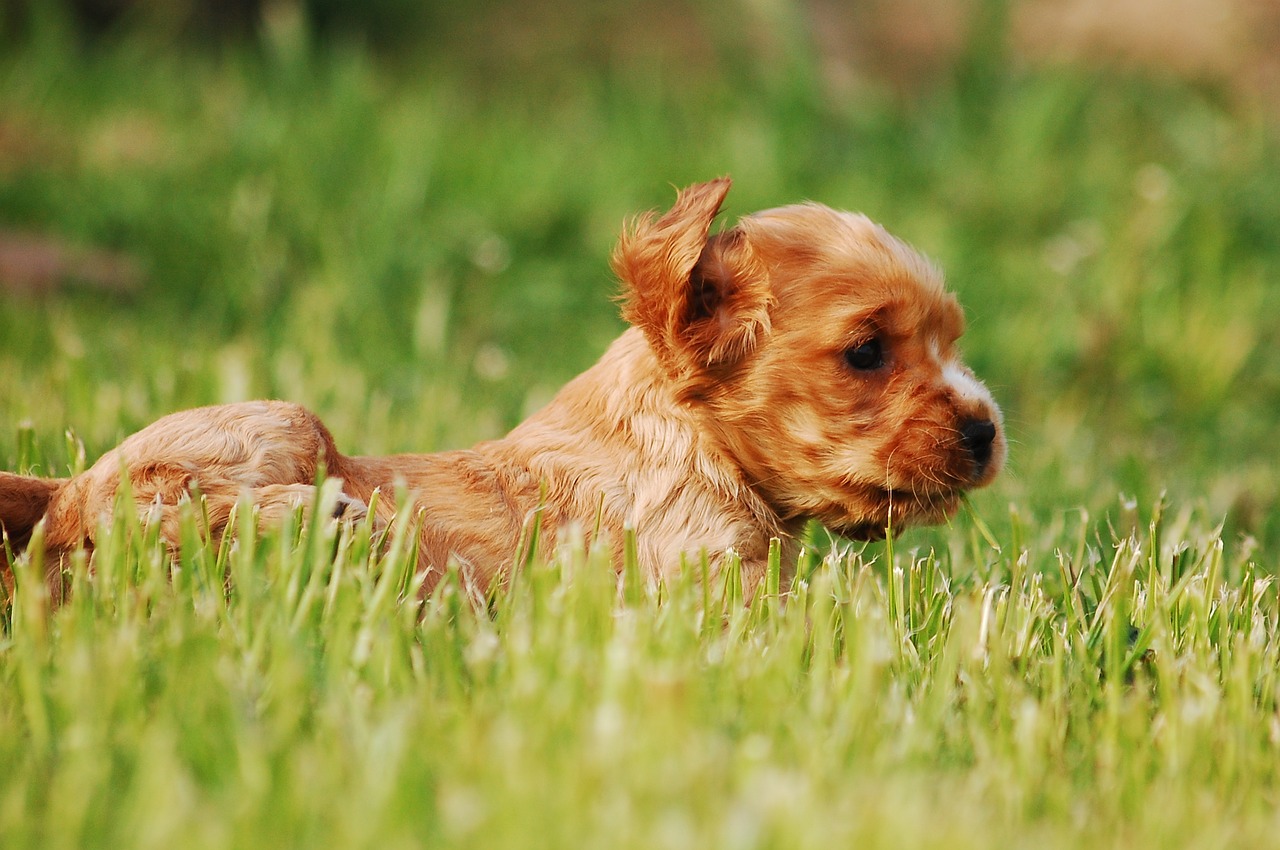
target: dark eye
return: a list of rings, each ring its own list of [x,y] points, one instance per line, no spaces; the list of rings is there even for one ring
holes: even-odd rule
[[[877,369],[884,365],[883,352],[879,340],[871,339],[844,351],[844,358],[847,364],[852,368],[859,371],[869,371]]]

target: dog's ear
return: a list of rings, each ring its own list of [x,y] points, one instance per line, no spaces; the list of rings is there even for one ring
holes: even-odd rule
[[[741,231],[735,228],[709,237],[710,227],[731,184],[726,177],[681,190],[673,209],[655,220],[652,214],[641,216],[623,235],[613,255],[612,266],[624,284],[623,318],[642,330],[664,365],[675,374],[684,375],[731,363],[749,353],[768,329],[770,295],[767,281]]]

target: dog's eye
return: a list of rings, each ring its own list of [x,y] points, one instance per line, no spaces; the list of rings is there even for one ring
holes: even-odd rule
[[[882,347],[879,341],[875,339],[871,339],[844,351],[845,362],[852,368],[859,371],[870,371],[880,368],[884,364]]]

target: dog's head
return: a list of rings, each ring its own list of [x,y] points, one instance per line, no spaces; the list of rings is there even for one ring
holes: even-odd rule
[[[962,312],[933,263],[865,217],[809,203],[760,212],[713,236],[708,233],[731,182],[726,178],[686,188],[666,215],[641,217],[624,234],[614,255],[614,267],[624,284],[624,318],[641,328],[680,397],[697,412],[713,440],[784,520],[815,518],[840,533],[857,538],[879,538],[887,527],[942,520],[956,509],[963,491],[990,483],[1004,463],[1006,447],[999,410],[987,389],[962,362],[955,345],[965,326]]]

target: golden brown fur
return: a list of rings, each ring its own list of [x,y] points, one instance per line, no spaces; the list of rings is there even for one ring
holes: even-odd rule
[[[359,517],[377,490],[379,520],[390,521],[394,488],[405,487],[421,517],[420,560],[430,588],[451,559],[480,587],[489,587],[510,565],[523,529],[541,505],[541,525],[550,544],[573,523],[590,530],[598,520],[616,545],[627,527],[635,528],[641,563],[652,576],[677,569],[682,556],[737,550],[750,581],[761,577],[771,536],[783,539],[793,560],[795,535],[813,517],[838,532],[865,539],[911,523],[938,521],[953,512],[963,490],[988,484],[1002,466],[1005,448],[998,408],[955,351],[964,317],[933,264],[864,217],[808,203],[756,213],[716,236],[709,231],[730,184],[728,178],[688,187],[665,216],[643,215],[623,234],[612,262],[624,286],[624,315],[632,325],[594,366],[564,387],[551,403],[501,439],[439,454],[360,457],[342,455],[321,420],[299,405],[278,401],[251,402],[177,412],[136,433],[75,479],[47,480],[0,473],[0,522],[19,549],[42,517],[46,547],[56,555],[93,544],[99,523],[112,510],[122,468],[127,468],[135,502],[159,518],[165,539],[176,540],[178,504],[196,487],[207,502],[213,532],[220,532],[234,504],[247,492],[268,520],[309,500],[320,462],[343,483],[345,515]]]

